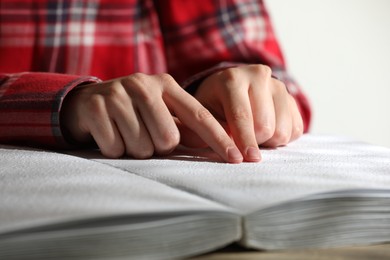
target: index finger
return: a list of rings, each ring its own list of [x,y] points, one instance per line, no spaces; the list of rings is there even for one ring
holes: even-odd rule
[[[233,141],[219,123],[210,112],[197,101],[194,97],[189,94],[179,86],[170,85],[165,90],[163,94],[163,98],[168,106],[175,114],[179,119],[183,123],[189,128],[199,135],[204,141],[227,162],[234,163],[239,163],[243,161],[243,156]]]

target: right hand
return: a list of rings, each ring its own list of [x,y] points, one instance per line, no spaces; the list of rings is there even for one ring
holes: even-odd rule
[[[77,87],[66,96],[61,112],[61,125],[70,133],[70,137],[78,142],[84,143],[91,142],[93,138],[99,147],[103,155],[112,158],[116,158],[125,154],[137,158],[147,158],[155,154],[165,154],[171,152],[179,143],[194,142],[186,139],[200,138],[216,152],[221,156],[224,161],[232,163],[239,163],[243,161],[242,155],[233,141],[214,117],[198,101],[179,86],[169,74],[149,75],[137,73],[132,75],[103,82],[84,85]],[[180,134],[179,129],[187,128],[184,135]],[[192,137],[187,133],[193,133]]]

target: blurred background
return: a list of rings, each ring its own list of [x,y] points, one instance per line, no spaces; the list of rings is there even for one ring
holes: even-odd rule
[[[275,30],[285,56],[290,72],[302,86],[309,97],[313,107],[313,122],[310,133],[325,134],[334,134],[351,136],[370,143],[390,147],[390,0],[265,0],[273,21]]]

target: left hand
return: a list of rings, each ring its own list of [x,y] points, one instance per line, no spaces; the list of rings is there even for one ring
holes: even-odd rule
[[[272,72],[270,68],[264,65],[247,65],[242,67],[229,68],[215,73],[211,75],[202,82],[195,94],[195,98],[207,108],[225,128],[234,140],[246,161],[256,162],[261,160],[261,157],[258,145],[266,147],[275,147],[285,145],[301,136],[303,132],[303,121],[297,105],[294,99],[288,92],[284,83],[272,77]]]

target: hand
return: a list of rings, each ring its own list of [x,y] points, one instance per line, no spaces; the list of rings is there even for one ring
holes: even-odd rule
[[[260,155],[258,145],[273,147],[284,145],[302,135],[303,131],[303,124],[301,116],[294,98],[287,92],[286,87],[282,82],[271,77],[271,69],[263,65],[249,65],[241,67],[230,68],[215,73],[204,80],[199,87],[195,96],[221,123],[225,125],[244,157],[245,161],[260,161]]]
[[[70,137],[79,142],[91,142],[93,138],[105,156],[115,158],[119,157],[125,154],[138,158],[148,158],[155,153],[160,154],[168,153],[178,145],[181,137],[171,112],[177,117],[177,121],[181,128],[187,128],[187,134],[192,131],[219,154],[226,162],[237,163],[241,162],[243,158],[237,147],[217,120],[193,97],[182,89],[169,74],[151,75],[137,73],[132,75],[108,81],[80,86],[71,91],[66,97],[61,112],[61,125],[70,133]]]

